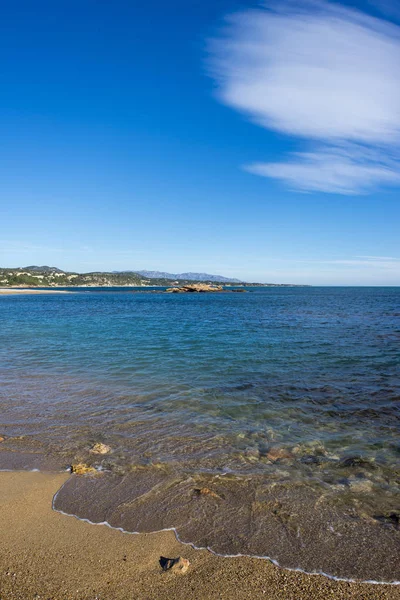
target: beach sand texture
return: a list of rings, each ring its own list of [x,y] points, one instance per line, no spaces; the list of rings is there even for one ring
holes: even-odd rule
[[[149,534],[129,535],[102,525],[92,525],[53,511],[51,507],[52,497],[67,478],[67,474],[28,472],[0,472],[0,489],[1,530],[0,539],[0,600],[16,599],[77,600],[160,600],[255,599],[262,598],[278,600],[325,600],[329,598],[367,600],[400,600],[400,586],[393,586],[339,582],[320,576],[312,576],[281,569],[264,560],[245,558],[222,558],[205,551],[197,551],[178,542],[171,531]],[[186,574],[163,572],[158,562],[162,555],[168,557],[184,556],[191,564]]]
[[[40,290],[32,288],[0,288],[0,295],[4,295],[17,294],[19,295],[24,294],[63,294],[72,293],[66,290],[48,289],[42,289]]]

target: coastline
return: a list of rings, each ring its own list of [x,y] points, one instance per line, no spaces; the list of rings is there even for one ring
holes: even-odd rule
[[[172,286],[170,284],[160,285],[161,284],[147,285],[119,284],[101,285],[94,284],[85,285],[85,284],[73,286],[75,285],[34,286],[25,285],[21,286],[14,286],[0,287],[0,292],[16,291],[27,292],[31,291],[36,292],[48,293],[49,291],[69,293],[69,290],[89,289],[105,289],[103,290],[126,288],[132,288],[136,290],[164,289]],[[308,288],[312,287],[311,285],[283,284],[249,284],[223,284],[223,287],[227,289],[236,288],[256,288]],[[64,289],[68,287],[68,291]]]
[[[69,291],[60,289],[60,290],[55,289],[51,288],[47,289],[40,289],[40,290],[33,288],[0,288],[0,295],[19,294],[47,294],[52,293],[61,294],[65,294],[74,293]]]
[[[0,540],[0,588],[2,596],[22,599],[48,597],[57,600],[87,600],[91,599],[124,600],[129,597],[148,600],[166,598],[171,600],[225,598],[242,599],[263,597],[275,600],[324,600],[331,597],[352,600],[400,600],[400,586],[351,583],[332,580],[320,575],[309,575],[282,569],[265,560],[245,557],[227,558],[216,556],[205,550],[196,550],[179,542],[172,531],[143,534],[127,534],[103,525],[96,526],[52,510],[52,498],[69,477],[67,473],[31,472],[12,471],[0,473],[2,521],[3,525]],[[161,555],[169,557],[185,556],[191,564],[186,575],[162,571],[158,562]]]

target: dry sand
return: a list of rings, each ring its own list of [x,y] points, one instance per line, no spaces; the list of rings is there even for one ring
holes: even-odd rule
[[[66,479],[68,475],[30,472],[0,472],[0,479],[0,599],[83,600],[191,600],[224,599],[325,600],[330,598],[368,600],[400,600],[400,587],[336,582],[321,576],[311,576],[279,569],[265,560],[242,558],[229,559],[215,556],[205,551],[196,551],[178,542],[172,532],[134,535],[125,534],[102,525],[95,526],[55,512],[51,508],[52,497]],[[175,557],[181,555],[190,560],[191,564],[186,574],[163,572],[158,562],[161,555]]]
[[[32,288],[0,288],[0,295],[17,294],[52,294],[56,293],[59,294],[72,293],[66,290],[48,289],[39,290]]]

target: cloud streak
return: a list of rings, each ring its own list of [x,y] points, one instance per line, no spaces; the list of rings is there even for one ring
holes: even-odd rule
[[[400,184],[400,173],[393,164],[384,163],[378,158],[370,157],[364,161],[357,152],[350,156],[348,152],[343,153],[341,148],[330,147],[312,152],[293,153],[291,158],[287,162],[267,163],[255,163],[246,167],[249,172],[268,177],[280,179],[286,182],[291,188],[303,191],[319,191],[349,195],[366,193],[383,184]]]
[[[210,44],[212,74],[218,83],[218,97],[224,103],[238,110],[260,126],[308,141],[306,150],[291,155],[282,162],[259,162],[245,167],[251,172],[284,180],[290,187],[306,191],[320,191],[347,194],[364,193],[380,186],[400,183],[399,149],[400,145],[400,80],[398,74],[400,59],[400,28],[388,22],[339,5],[320,2],[284,3],[277,7],[248,10],[229,17],[225,29]]]

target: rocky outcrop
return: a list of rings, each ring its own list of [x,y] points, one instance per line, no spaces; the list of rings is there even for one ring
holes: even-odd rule
[[[167,293],[190,293],[215,292],[221,292],[225,289],[221,286],[203,283],[199,283],[197,284],[189,284],[178,287],[171,287],[166,290]]]

